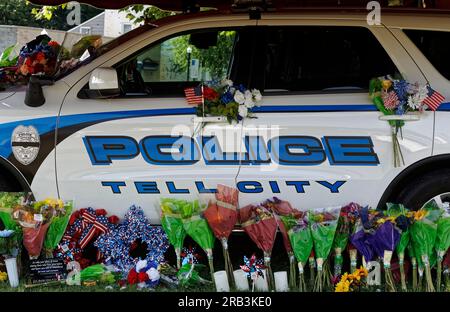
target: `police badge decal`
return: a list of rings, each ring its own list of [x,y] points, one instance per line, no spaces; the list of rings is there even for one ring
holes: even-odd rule
[[[14,129],[11,139],[11,143],[13,154],[18,162],[24,165],[28,165],[32,163],[36,158],[39,152],[40,144],[40,138],[38,132],[35,127],[31,126],[26,126],[20,125]]]

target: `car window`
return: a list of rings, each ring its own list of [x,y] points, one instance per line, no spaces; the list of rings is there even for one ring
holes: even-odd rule
[[[186,86],[196,85],[203,81],[221,80],[229,77],[233,58],[235,43],[240,38],[237,30],[208,30],[192,33],[186,33],[165,39],[146,48],[117,66],[118,73],[123,96],[132,95],[166,96],[181,95]]]
[[[338,27],[303,26],[299,27],[266,27],[260,63],[264,64],[253,73],[253,77],[260,77],[259,84],[265,93],[285,91],[316,92],[356,91],[367,90],[370,78],[390,74],[394,75],[399,72],[392,61],[376,38],[368,29],[361,27]]]
[[[404,32],[418,48],[436,69],[446,78],[450,80],[450,32],[439,31],[417,30],[406,30],[405,28]]]

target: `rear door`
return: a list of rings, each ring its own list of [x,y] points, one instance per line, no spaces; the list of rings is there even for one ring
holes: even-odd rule
[[[244,124],[244,138],[247,151],[251,150],[252,159],[241,167],[237,184],[241,193],[240,204],[244,205],[274,196],[291,201],[294,206],[303,209],[343,204],[354,201],[375,206],[389,183],[404,168],[394,168],[390,127],[386,121],[379,120],[380,114],[373,105],[368,95],[368,85],[371,78],[389,74],[402,74],[405,79],[423,83],[424,79],[413,61],[387,30],[382,27],[367,28],[365,21],[343,20],[310,20],[292,17],[282,20],[275,16],[266,15],[259,24],[261,35],[261,53],[253,73],[253,84],[263,90],[263,99],[261,107],[255,109],[255,119],[245,119]],[[425,112],[419,121],[408,123],[403,130],[403,138],[400,142],[407,166],[422,158],[431,155],[433,120],[433,113]]]

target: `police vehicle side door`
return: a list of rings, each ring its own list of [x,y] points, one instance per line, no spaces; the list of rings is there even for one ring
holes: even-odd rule
[[[344,205],[352,201],[375,206],[392,179],[406,167],[394,168],[391,133],[388,123],[379,119],[380,114],[373,105],[368,95],[368,84],[370,79],[382,75],[400,73],[409,81],[425,82],[421,73],[406,52],[383,26],[368,27],[365,21],[351,20],[309,19],[298,17],[286,18],[282,20],[275,16],[264,15],[259,24],[263,52],[253,73],[253,83],[264,91],[262,105],[254,110],[256,119],[245,119],[244,124],[244,138],[247,149],[252,148],[253,160],[241,166],[237,183],[241,192],[240,204],[244,205],[275,196],[288,200],[297,208],[307,209],[333,205]],[[406,166],[431,155],[433,123],[433,113],[425,112],[419,121],[408,122],[403,129],[403,138],[400,142]]]
[[[211,77],[211,71],[184,66],[189,61],[187,53],[190,46],[190,64],[195,59],[202,62],[202,56],[209,47],[201,51],[190,44],[189,36],[199,29],[220,31],[235,31],[236,36],[240,26],[255,25],[247,16],[237,16],[210,19],[203,23],[195,21],[183,21],[153,30],[148,34],[134,39],[120,47],[115,56],[107,58],[96,67],[116,67],[122,88],[126,80],[125,93],[117,98],[107,99],[80,98],[79,93],[88,83],[89,75],[80,80],[68,94],[62,108],[59,125],[56,165],[60,197],[74,198],[78,207],[90,205],[107,208],[111,212],[122,216],[130,205],[135,204],[143,207],[148,218],[153,222],[159,222],[159,198],[164,197],[195,199],[200,194],[211,193],[218,183],[234,186],[239,167],[239,162],[205,164],[201,149],[201,133],[194,128],[195,106],[187,104],[183,91],[185,87],[198,85],[201,79],[224,78],[232,61],[232,48],[229,55],[220,60],[224,68],[223,77]],[[232,129],[237,142],[226,145],[219,139],[218,143],[225,154],[228,146],[240,148],[242,124]],[[203,130],[210,134],[213,127],[217,132],[228,124],[212,124]],[[133,88],[143,83],[149,89]],[[191,72],[196,71],[195,79]]]

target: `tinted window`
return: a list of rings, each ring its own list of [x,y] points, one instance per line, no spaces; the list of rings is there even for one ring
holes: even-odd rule
[[[450,79],[450,32],[431,31],[417,30],[403,30],[406,34],[414,43],[424,55],[431,63],[442,75],[448,79]]]
[[[229,76],[233,58],[233,51],[239,36],[236,30],[212,30],[188,34],[184,34],[169,38],[150,46],[117,66],[118,73],[123,95],[147,94],[152,95],[182,95],[184,87],[191,85],[198,85],[200,81],[220,80]]]
[[[259,79],[258,83],[265,92],[278,91],[323,91],[346,90],[367,90],[370,78],[390,74],[396,74],[397,70],[389,56],[371,32],[367,28],[347,27],[330,27],[309,26],[305,27],[266,27],[265,34],[263,52],[261,56],[263,68],[254,72],[253,77]]]

